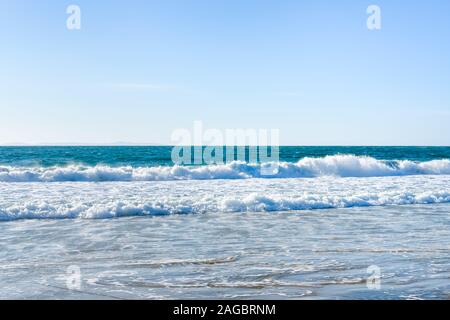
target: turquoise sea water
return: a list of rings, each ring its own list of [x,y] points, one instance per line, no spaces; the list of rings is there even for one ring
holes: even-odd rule
[[[113,166],[129,165],[134,166],[142,166],[173,165],[171,158],[172,146],[156,146],[144,147],[140,146],[88,147],[74,147],[70,146],[52,147],[43,146],[41,147],[0,147],[0,165],[29,166],[50,166],[71,164],[75,163],[89,165],[103,164]],[[345,147],[333,146],[329,147],[315,146],[308,147],[282,146],[280,150],[280,161],[293,162],[305,157],[323,157],[328,155],[347,154],[372,157],[381,160],[402,160],[425,161],[436,159],[450,159],[450,147]]]

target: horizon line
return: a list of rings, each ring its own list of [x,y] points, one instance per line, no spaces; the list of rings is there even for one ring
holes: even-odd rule
[[[29,143],[10,143],[4,144],[0,143],[0,147],[174,147],[179,145],[152,143]],[[219,145],[215,146],[211,145],[186,145],[181,147],[266,147],[264,146],[271,147],[450,147],[450,145],[436,145],[432,144],[428,145],[424,144],[404,144],[406,145],[398,144],[387,145],[379,144],[369,144],[365,145],[359,144],[281,144],[277,146],[267,145]]]

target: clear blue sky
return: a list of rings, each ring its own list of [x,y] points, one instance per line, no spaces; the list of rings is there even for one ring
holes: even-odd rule
[[[114,1],[0,0],[0,143],[82,143],[147,142],[168,144],[175,128],[191,128],[194,120],[202,120],[207,128],[279,128],[281,144],[308,145],[450,145],[450,1],[361,1],[355,0],[331,1],[200,0]],[[370,32],[366,27],[366,8],[373,3],[381,7],[382,30]],[[81,7],[81,30],[69,31],[66,27],[66,7],[75,3]]]

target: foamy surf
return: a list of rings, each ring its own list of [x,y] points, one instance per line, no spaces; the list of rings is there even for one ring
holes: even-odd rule
[[[325,176],[348,177],[372,177],[422,175],[450,175],[450,160],[446,159],[421,162],[416,162],[408,160],[386,161],[368,157],[349,155],[335,155],[321,158],[304,158],[296,162],[277,162],[278,173],[272,175],[262,174],[264,168],[273,167],[274,163],[255,164],[237,161],[222,165],[184,166],[135,167],[129,166],[118,167],[98,165],[94,166],[72,165],[61,167],[26,167],[0,166],[0,182],[63,182],[67,181],[80,182],[137,181],[205,180],[227,179],[276,178],[309,178]]]
[[[400,177],[373,177],[359,178],[322,177],[311,179],[270,179],[202,180],[135,182],[109,182],[99,183],[85,182],[29,183],[0,183],[0,220],[6,221],[24,219],[103,219],[136,216],[154,216],[178,214],[193,214],[214,213],[227,214],[247,212],[271,212],[377,206],[388,206],[450,203],[450,175],[432,176],[417,175]]]

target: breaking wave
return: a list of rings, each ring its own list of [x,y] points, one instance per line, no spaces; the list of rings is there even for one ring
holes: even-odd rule
[[[352,177],[371,177],[417,175],[450,175],[450,160],[446,159],[423,162],[416,162],[408,160],[390,161],[378,160],[374,158],[349,155],[335,155],[321,158],[304,158],[296,162],[287,162],[256,164],[236,161],[224,165],[182,166],[136,167],[126,166],[122,167],[73,165],[62,167],[22,167],[0,166],[0,182],[61,182],[70,181],[91,182],[114,181],[155,181],[188,180],[231,179],[268,178],[307,178],[325,176]],[[272,168],[277,168],[278,172],[274,174],[266,174],[272,172]]]
[[[195,214],[217,212],[260,212],[291,211],[342,208],[396,205],[431,204],[450,203],[450,193],[445,191],[425,192],[415,194],[410,192],[388,194],[381,194],[346,196],[336,196],[304,195],[296,197],[265,196],[254,193],[242,198],[225,197],[221,199],[212,199],[198,203],[188,200],[182,200],[152,201],[139,204],[125,201],[111,201],[107,203],[96,204],[92,203],[64,203],[54,204],[43,201],[38,201],[15,205],[5,208],[0,208],[0,221],[7,221],[25,219],[73,219],[77,218],[88,219],[103,219],[136,216],[156,216],[176,214]]]

